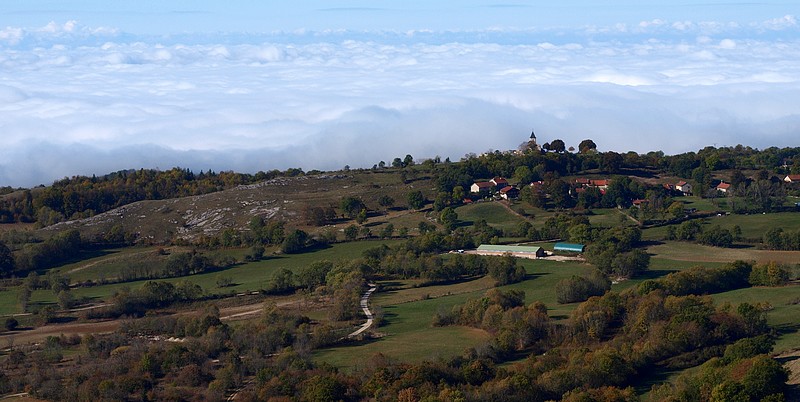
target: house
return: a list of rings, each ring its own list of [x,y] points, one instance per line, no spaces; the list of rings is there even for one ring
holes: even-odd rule
[[[505,187],[509,185],[508,181],[504,178],[500,177],[495,177],[489,181],[491,182],[489,183],[493,184],[498,191]]]
[[[791,175],[787,175],[784,179],[784,182],[789,183],[795,183],[800,182],[800,175],[795,174],[793,175],[789,174]]]
[[[607,189],[610,183],[610,179],[601,179],[599,180],[590,180],[589,186],[593,187],[597,187],[603,190]]]
[[[470,188],[470,192],[476,194],[486,194],[490,191],[493,186],[493,184],[489,182],[475,182]]]
[[[676,190],[681,192],[685,195],[691,195],[693,192],[692,185],[688,183],[685,181],[680,181],[674,185]]]
[[[590,180],[587,178],[576,178],[575,181],[575,183],[580,185],[585,186],[590,184]]]
[[[731,184],[729,183],[721,182],[717,185],[716,190],[720,192],[726,193],[730,190]]]
[[[645,199],[635,199],[636,200],[633,200],[632,204],[637,207],[640,208],[644,205],[649,203],[649,200]]]
[[[516,257],[535,257],[537,258],[545,256],[545,251],[541,247],[533,246],[494,245],[482,245],[477,248],[477,253],[480,255],[502,255],[509,253]]]
[[[511,186],[507,186],[503,188],[502,188],[499,193],[502,198],[507,200],[511,199],[515,199],[519,197],[520,191],[520,190],[515,187]]]
[[[554,251],[571,252],[580,253],[584,252],[585,248],[584,244],[564,243],[559,242],[554,245]]]

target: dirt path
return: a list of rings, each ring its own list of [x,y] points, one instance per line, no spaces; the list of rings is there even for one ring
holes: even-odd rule
[[[520,214],[516,211],[510,206],[508,201],[501,201],[498,203],[502,206],[512,214],[518,217],[531,223],[533,223],[533,220],[527,217]]]
[[[116,331],[124,320],[110,320],[86,322],[77,322],[50,324],[32,329],[7,332],[0,335],[0,345],[6,345],[3,343],[18,344],[28,344],[42,342],[49,336],[64,336],[109,333]],[[251,318],[261,313],[264,308],[264,302],[220,308],[220,320],[227,321]],[[290,299],[277,302],[276,307],[285,307],[301,302],[297,299]],[[199,308],[194,310],[174,313],[174,315],[184,315],[196,313],[203,310]]]
[[[789,379],[787,384],[792,385],[800,385],[800,350],[796,350],[792,351],[783,353],[775,358],[785,360],[784,367],[790,371]]]
[[[360,328],[348,335],[349,339],[357,336],[369,329],[373,323],[373,315],[368,306],[368,302],[371,295],[377,288],[377,284],[369,284],[370,289],[365,292],[361,298],[360,302],[360,306],[367,318],[367,320]]]
[[[115,260],[143,254],[152,253],[155,251],[153,250],[147,250],[134,253],[124,254],[117,254],[110,256],[107,258],[100,259],[87,264],[76,267],[66,272],[67,275],[75,273],[95,266],[101,263],[109,262]]]

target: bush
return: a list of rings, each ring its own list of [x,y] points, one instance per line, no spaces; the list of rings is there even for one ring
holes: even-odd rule
[[[15,318],[11,317],[5,320],[4,326],[6,330],[11,331],[15,330],[19,325],[19,323]]]
[[[752,271],[749,276],[749,281],[752,286],[781,286],[786,284],[789,279],[789,272],[787,268],[774,262],[772,262],[765,264],[759,264],[753,267]]]
[[[489,258],[488,269],[489,275],[497,281],[495,286],[505,285],[522,281],[525,278],[526,274],[524,267],[520,266],[515,258],[509,254],[507,254],[501,257],[495,257]]]
[[[601,296],[611,288],[611,283],[600,271],[596,270],[586,277],[575,275],[568,279],[563,279],[557,283],[555,288],[558,303],[562,304],[578,302],[584,301],[593,296]]]

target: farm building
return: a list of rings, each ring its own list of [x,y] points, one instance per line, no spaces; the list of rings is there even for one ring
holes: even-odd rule
[[[541,247],[531,246],[496,245],[480,245],[477,249],[478,254],[483,255],[501,255],[506,253],[510,253],[515,256],[522,256],[529,257],[533,256],[538,257],[545,257],[545,252]]]
[[[515,187],[511,186],[507,186],[502,189],[499,191],[501,197],[506,200],[518,198],[520,193],[520,190]]]
[[[679,181],[675,186],[676,190],[681,192],[685,195],[691,195],[692,193],[692,185],[688,183],[685,181]]]
[[[470,192],[476,194],[485,194],[489,192],[489,191],[493,186],[493,184],[489,182],[476,182],[470,187]]]
[[[580,253],[584,252],[585,247],[583,244],[565,243],[556,243],[554,246],[554,251],[571,252]]]

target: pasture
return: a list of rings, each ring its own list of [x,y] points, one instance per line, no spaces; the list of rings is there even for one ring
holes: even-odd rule
[[[364,250],[384,244],[391,245],[394,241],[363,241],[337,244],[329,247],[301,254],[267,256],[260,261],[254,262],[240,263],[223,270],[181,277],[162,279],[157,280],[173,283],[187,280],[201,286],[208,294],[227,294],[264,289],[270,283],[275,272],[283,268],[299,273],[303,268],[318,260],[328,260],[335,262],[347,260],[360,256]],[[94,274],[101,275],[102,270],[109,267],[123,267],[135,260],[141,258],[140,252],[150,253],[149,249],[138,251],[136,248],[115,253],[104,255],[67,266],[58,268],[64,272],[83,266],[88,267],[78,272],[83,279]],[[135,289],[143,285],[147,280],[74,288],[72,292],[75,298],[88,298],[95,302],[107,301],[115,293],[125,288]],[[18,300],[19,286],[0,291],[0,315],[6,315],[20,312]],[[52,304],[56,302],[56,296],[50,290],[37,290],[32,293],[30,301],[33,306]],[[217,280],[221,277],[231,278],[233,286],[222,288],[217,287]],[[238,253],[242,250],[229,250]]]

